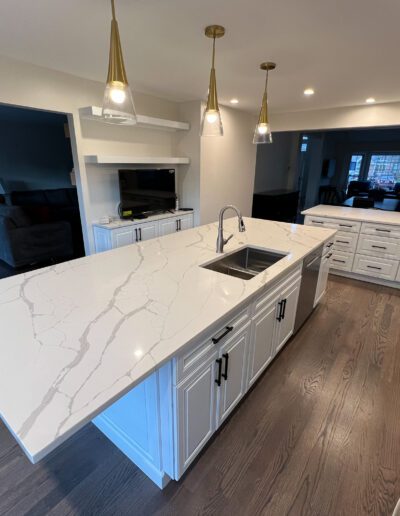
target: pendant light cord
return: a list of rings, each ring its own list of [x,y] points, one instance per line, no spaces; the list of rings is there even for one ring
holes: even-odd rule
[[[267,93],[267,89],[268,81],[269,70],[267,69],[266,73],[266,77],[265,86],[264,95],[268,94]]]
[[[111,0],[112,12],[112,16],[113,20],[117,20],[116,19],[115,9],[114,0]]]
[[[214,35],[213,40],[213,44],[212,61],[212,69],[214,69],[215,65],[214,67],[215,61],[215,39],[216,39]]]

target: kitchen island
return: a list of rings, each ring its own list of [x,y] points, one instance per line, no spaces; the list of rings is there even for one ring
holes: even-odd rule
[[[0,415],[32,462],[37,462],[91,420],[161,488],[172,478],[177,480],[293,333],[303,259],[324,244],[330,245],[336,230],[245,218],[246,232],[238,233],[236,219],[225,220],[225,232],[235,234],[224,249],[226,254],[248,245],[282,253],[284,257],[250,280],[246,280],[219,273],[200,266],[219,258],[215,251],[217,224],[211,224],[13,277],[0,281],[0,317],[2,333],[0,347]]]

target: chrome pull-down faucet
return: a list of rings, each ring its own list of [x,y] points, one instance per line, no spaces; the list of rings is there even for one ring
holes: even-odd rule
[[[243,232],[246,230],[244,222],[241,213],[239,209],[232,205],[227,205],[221,209],[219,216],[218,239],[217,237],[216,252],[219,253],[223,253],[224,245],[233,237],[232,233],[228,238],[224,239],[223,232],[223,219],[225,211],[229,209],[233,209],[236,213],[238,217],[238,226],[239,232]]]

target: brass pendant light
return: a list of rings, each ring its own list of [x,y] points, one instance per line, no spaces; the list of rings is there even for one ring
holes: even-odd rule
[[[253,143],[256,144],[272,143],[272,135],[268,115],[268,99],[267,95],[268,77],[269,71],[276,69],[276,64],[271,62],[265,62],[260,65],[260,69],[266,71],[266,77],[265,86],[259,118],[255,130],[253,139]]]
[[[223,136],[223,127],[218,103],[216,82],[215,65],[215,40],[224,36],[225,32],[225,28],[218,25],[212,25],[205,28],[205,36],[213,39],[212,63],[207,104],[203,114],[201,128],[201,136]]]
[[[114,0],[111,0],[112,14],[109,62],[108,74],[103,103],[103,107],[102,111],[104,118],[113,123],[131,125],[136,124],[137,120],[131,90],[128,83],[123,57],[117,20],[116,20]]]

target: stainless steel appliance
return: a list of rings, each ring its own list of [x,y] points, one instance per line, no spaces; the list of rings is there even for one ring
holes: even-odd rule
[[[316,291],[323,250],[323,245],[306,257],[303,264],[302,277],[297,308],[294,332],[296,332],[303,324],[313,310]]]

